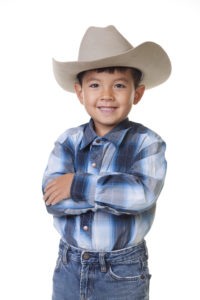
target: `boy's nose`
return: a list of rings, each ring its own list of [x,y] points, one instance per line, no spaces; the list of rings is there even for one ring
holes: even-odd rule
[[[113,101],[114,99],[114,97],[112,91],[109,89],[105,89],[107,90],[102,91],[101,98],[101,100],[106,101]]]
[[[112,101],[115,99],[111,96],[109,95],[104,95],[101,97],[101,101],[107,101],[105,102]]]

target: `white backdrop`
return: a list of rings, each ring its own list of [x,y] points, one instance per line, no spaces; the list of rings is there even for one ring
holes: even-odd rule
[[[199,107],[200,95],[199,88],[200,46],[199,39],[200,17],[200,2],[196,0],[139,0],[129,0],[118,1],[114,0],[84,1],[37,0],[29,1],[0,0],[0,92],[1,152],[0,156],[1,176],[0,193],[1,197],[0,238],[0,264],[1,280],[0,299],[43,300],[51,299],[52,277],[57,255],[59,236],[52,224],[52,216],[47,214],[42,198],[41,181],[49,154],[57,137],[68,128],[87,122],[89,118],[75,96],[62,90],[57,84],[53,76],[51,58],[68,61],[76,60],[80,41],[86,29],[90,26],[106,26],[112,24],[135,46],[146,41],[153,41],[163,46],[171,59],[173,68],[172,75],[166,83],[146,92],[140,104],[134,107],[129,116],[131,120],[142,123],[159,133],[167,144],[168,171],[164,188],[158,201],[156,217],[152,228],[147,237],[147,241],[150,255],[149,264],[152,275],[150,291],[151,300],[200,299],[199,286],[199,262],[198,255],[200,251],[199,234],[199,214],[200,209],[199,184],[200,151],[199,134]]]

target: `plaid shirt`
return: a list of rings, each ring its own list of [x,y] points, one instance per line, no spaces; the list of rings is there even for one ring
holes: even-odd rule
[[[68,130],[59,137],[51,154],[43,178],[43,192],[47,184],[58,176],[68,173],[75,173],[71,187],[71,198],[46,207],[48,212],[54,215],[54,225],[61,235],[63,240],[76,247],[99,251],[110,251],[120,249],[138,244],[148,232],[153,222],[157,199],[163,186],[167,166],[164,154],[166,147],[165,142],[156,133],[140,124],[131,121],[127,118],[100,139],[93,129],[93,120],[86,124]]]

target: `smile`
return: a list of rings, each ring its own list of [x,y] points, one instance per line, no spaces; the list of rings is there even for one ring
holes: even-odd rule
[[[103,107],[98,107],[99,110],[103,112],[111,112],[115,111],[117,107],[105,107],[101,106]]]

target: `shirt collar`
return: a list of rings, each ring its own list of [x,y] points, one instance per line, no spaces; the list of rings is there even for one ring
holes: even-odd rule
[[[83,138],[81,143],[80,150],[81,150],[88,146],[94,139],[98,137],[96,133],[93,128],[93,121],[94,120],[90,119],[90,122],[86,124],[85,130],[84,131]]]
[[[122,121],[115,127],[105,135],[101,138],[108,140],[108,141],[113,143],[117,146],[119,146],[123,140],[125,135],[127,132],[131,127],[131,123],[127,117],[126,119]],[[98,137],[98,136],[94,130],[93,128],[93,124],[94,124],[92,119],[90,119],[90,122],[86,125],[81,144],[80,148],[81,150],[88,146],[94,139]]]

